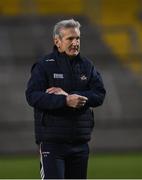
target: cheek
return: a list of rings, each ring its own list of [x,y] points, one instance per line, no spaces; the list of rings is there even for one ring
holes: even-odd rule
[[[71,44],[67,43],[63,45],[64,50],[68,50],[70,46],[70,45]]]
[[[66,49],[64,44],[61,43],[60,45],[60,49],[63,51],[65,51],[65,49]]]

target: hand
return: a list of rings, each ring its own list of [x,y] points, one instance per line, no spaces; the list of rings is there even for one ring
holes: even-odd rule
[[[63,95],[68,96],[68,92],[67,94],[62,88],[56,87],[50,87],[52,88],[48,88],[46,91],[46,93],[59,95]]]
[[[75,108],[79,108],[84,106],[86,103],[86,101],[89,99],[87,97],[78,95],[76,94],[71,94],[73,95],[68,95],[66,98],[66,100],[67,106]]]

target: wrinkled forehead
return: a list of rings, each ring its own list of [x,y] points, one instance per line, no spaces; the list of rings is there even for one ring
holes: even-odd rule
[[[77,27],[73,28],[75,27],[71,27],[67,28],[61,28],[60,31],[60,35],[61,37],[70,36],[75,36],[73,37],[79,36],[80,38],[80,32],[79,28],[75,28]]]

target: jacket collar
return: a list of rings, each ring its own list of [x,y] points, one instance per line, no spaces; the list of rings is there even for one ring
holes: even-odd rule
[[[80,54],[80,53],[76,56],[71,59],[65,52],[61,53],[60,53],[55,45],[54,44],[53,51],[53,52],[57,58],[57,59],[61,59],[65,60],[65,59],[69,61],[69,60],[74,61],[78,61],[82,60]]]

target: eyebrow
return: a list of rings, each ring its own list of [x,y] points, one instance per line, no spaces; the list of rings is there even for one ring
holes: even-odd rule
[[[74,37],[76,36],[74,36],[70,36],[65,39],[75,39],[73,38],[77,39],[81,37],[79,36]]]

